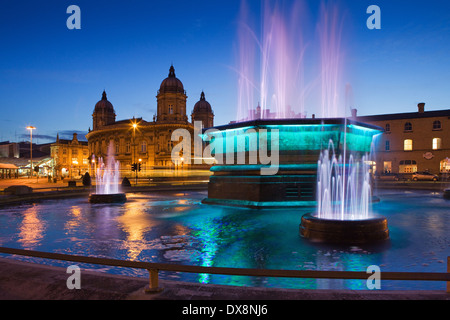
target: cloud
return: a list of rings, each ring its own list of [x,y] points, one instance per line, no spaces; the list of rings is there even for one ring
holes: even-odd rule
[[[78,140],[87,141],[87,140],[85,137],[85,136],[88,132],[87,131],[73,130],[61,130],[63,131],[59,131],[58,130],[59,138],[63,139],[72,140],[73,138],[73,134],[76,133],[77,133],[77,138]],[[56,138],[56,135],[55,136]]]
[[[45,140],[54,141],[56,140],[56,136],[47,135],[41,134],[33,134],[33,139],[40,139]],[[28,134],[21,134],[20,133],[19,138],[26,140],[28,140],[30,139],[30,135]]]

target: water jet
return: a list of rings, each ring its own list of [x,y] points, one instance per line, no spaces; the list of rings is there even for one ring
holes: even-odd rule
[[[103,158],[99,158],[97,167],[95,175],[96,177],[96,192],[89,195],[89,202],[94,203],[119,203],[126,202],[126,194],[119,192],[119,162],[115,161],[114,154],[114,146],[111,142],[108,148],[108,153],[107,164],[104,163]]]

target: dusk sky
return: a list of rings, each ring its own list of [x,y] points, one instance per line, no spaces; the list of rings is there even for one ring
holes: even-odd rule
[[[33,132],[39,144],[54,141],[57,133],[64,137],[71,137],[72,131],[84,135],[92,124],[92,113],[104,89],[115,109],[118,120],[139,116],[150,122],[156,112],[156,95],[162,80],[167,77],[170,65],[174,64],[176,75],[183,83],[188,97],[187,110],[189,116],[203,89],[213,108],[216,125],[226,124],[237,118],[239,45],[238,35],[241,13],[241,1],[236,0],[108,1],[60,0],[24,1],[0,1],[0,141],[17,141],[28,140],[27,124],[38,128]],[[341,0],[325,2],[336,3],[342,28],[341,51],[343,55],[342,86],[348,88],[347,97],[351,106],[358,109],[358,115],[366,115],[417,111],[418,102],[426,102],[426,110],[450,109],[450,1]],[[308,49],[308,55],[314,56],[320,25],[320,1],[304,1],[300,18],[303,22],[302,41]],[[254,25],[256,37],[260,37],[261,17],[261,0],[247,0],[249,25]],[[81,30],[69,30],[66,25],[67,7],[73,4],[81,8]],[[381,10],[381,30],[369,30],[366,25],[368,5],[378,5]],[[305,108],[309,115],[314,112],[314,99],[308,99]],[[279,1],[288,12],[295,1]],[[306,72],[304,82],[312,81]],[[259,100],[255,98],[255,107]]]

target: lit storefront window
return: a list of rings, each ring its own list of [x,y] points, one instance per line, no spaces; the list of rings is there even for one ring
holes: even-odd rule
[[[450,159],[448,158],[445,159],[440,162],[440,172],[445,173],[450,173]]]
[[[399,173],[412,173],[417,172],[417,162],[414,160],[401,160],[399,164]]]

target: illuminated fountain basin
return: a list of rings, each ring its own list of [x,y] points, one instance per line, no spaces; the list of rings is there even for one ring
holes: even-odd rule
[[[208,198],[204,199],[203,203],[261,208],[272,207],[283,207],[316,206],[317,161],[322,150],[327,148],[332,140],[334,152],[338,155],[345,153],[352,153],[357,160],[370,151],[373,136],[381,132],[381,128],[366,124],[342,118],[329,118],[321,119],[289,119],[259,120],[237,123],[218,127],[204,131],[203,140],[211,143],[207,147],[219,163],[211,168],[212,173],[208,186]],[[264,174],[262,169],[268,169]]]
[[[114,146],[111,142],[108,148],[108,153],[107,164],[104,163],[103,158],[99,158],[99,159],[95,175],[96,177],[96,192],[89,195],[89,202],[94,203],[121,203],[126,201],[126,194],[119,191],[119,161],[115,161],[114,154]]]

